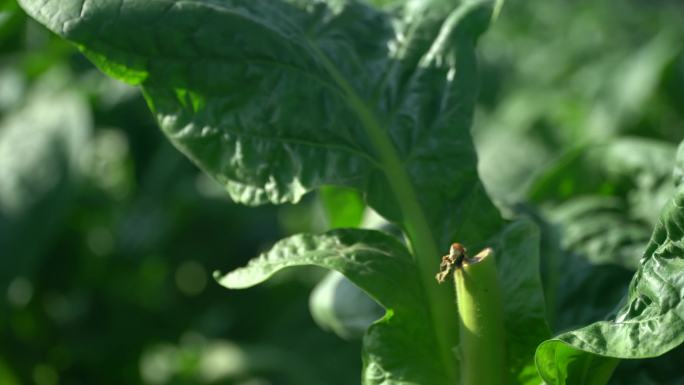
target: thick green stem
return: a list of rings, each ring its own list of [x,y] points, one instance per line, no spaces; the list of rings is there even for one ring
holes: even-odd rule
[[[505,385],[507,374],[505,359],[505,339],[503,323],[502,301],[495,260],[491,249],[486,249],[473,258],[465,261],[462,267],[456,270],[454,276],[459,314],[460,326],[461,385]]]

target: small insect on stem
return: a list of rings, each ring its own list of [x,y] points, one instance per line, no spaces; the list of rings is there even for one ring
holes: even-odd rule
[[[450,248],[449,254],[442,257],[440,265],[440,271],[436,275],[436,279],[440,284],[444,282],[451,272],[461,267],[466,257],[467,259],[467,250],[464,246],[459,243],[453,243]]]

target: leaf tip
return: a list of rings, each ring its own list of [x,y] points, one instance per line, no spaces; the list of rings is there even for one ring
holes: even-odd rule
[[[215,281],[220,285],[228,289],[240,289],[239,285],[236,285],[235,280],[231,278],[232,274],[230,273],[224,273],[219,270],[215,270],[212,275]]]

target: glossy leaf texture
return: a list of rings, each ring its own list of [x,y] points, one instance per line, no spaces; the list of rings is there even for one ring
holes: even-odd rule
[[[469,232],[467,208],[488,203],[476,174],[476,157],[469,131],[477,86],[474,48],[477,36],[487,27],[492,5],[486,1],[460,3],[449,1],[413,1],[393,15],[356,1],[195,0],[191,1],[151,0],[139,1],[21,0],[24,10],[54,31],[77,44],[103,71],[121,80],[141,85],[160,125],[175,145],[227,188],[234,200],[249,204],[296,202],[307,192],[325,183],[359,188],[375,210],[394,221],[403,221],[400,204],[407,199],[418,200],[439,245],[445,248],[459,230],[481,241],[479,232]]]
[[[219,282],[229,288],[246,288],[264,281],[281,269],[292,266],[313,265],[339,271],[387,310],[385,316],[369,328],[364,339],[364,384],[440,384],[455,383],[454,374],[441,364],[434,333],[430,328],[431,323],[424,304],[426,300],[413,260],[404,246],[397,240],[383,233],[371,230],[346,229],[331,231],[321,235],[297,235],[278,242],[272,249],[252,261],[245,267],[234,271],[220,278]]]
[[[617,358],[628,359],[655,357],[670,351],[684,342],[684,274],[684,190],[681,185],[663,210],[649,243],[640,261],[640,266],[630,285],[628,294],[622,307],[611,320],[599,322],[577,330],[562,334],[554,339],[544,342],[537,350],[536,361],[543,379],[549,384],[605,384],[617,363]]]

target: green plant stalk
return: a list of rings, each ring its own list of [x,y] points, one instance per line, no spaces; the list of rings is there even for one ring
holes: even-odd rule
[[[455,271],[454,276],[459,314],[461,385],[506,385],[507,369],[505,360],[506,352],[501,291],[496,266],[496,262],[491,249],[485,249],[474,258],[466,260],[463,265]]]
[[[417,265],[419,278],[426,292],[430,317],[437,337],[437,348],[444,368],[451,371],[452,376],[456,378],[456,367],[452,350],[452,342],[456,340],[456,334],[451,322],[455,317],[452,294],[437,285],[434,276],[440,252],[422,208],[419,204],[415,188],[412,184],[394,145],[386,130],[364,100],[359,96],[324,53],[312,45],[312,49],[318,53],[319,57],[332,77],[344,92],[348,104],[357,113],[376,152],[381,166],[400,207],[404,228],[410,242],[411,250]]]
[[[441,254],[437,240],[421,206],[415,189],[386,127],[364,99],[359,95],[351,84],[344,78],[335,65],[315,44],[311,44],[311,48],[341,90],[349,107],[356,113],[374,149],[378,164],[384,173],[399,206],[402,218],[401,222],[409,240],[410,248],[416,262],[419,278],[425,291],[429,315],[437,339],[436,344],[443,367],[450,371],[452,379],[457,377],[457,367],[452,349],[457,337],[456,328],[453,327],[453,320],[456,316],[453,293],[437,285],[434,276],[439,258]],[[484,4],[489,4],[488,0],[481,0],[468,3],[454,11],[444,23],[457,24],[473,10]],[[449,35],[442,35],[439,39],[448,39]]]

